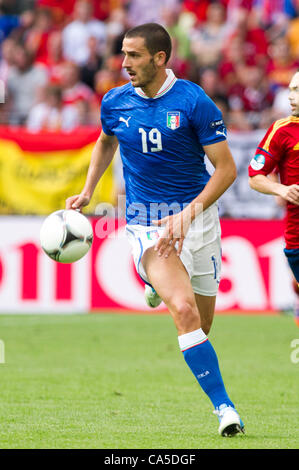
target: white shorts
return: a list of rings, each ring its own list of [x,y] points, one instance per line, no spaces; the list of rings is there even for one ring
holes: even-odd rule
[[[220,280],[221,262],[221,231],[217,204],[215,203],[198,216],[192,223],[184,240],[183,246],[180,258],[190,278],[194,293],[209,296],[216,296]],[[141,260],[144,253],[147,249],[154,246],[164,230],[164,227],[133,225],[126,225],[126,233],[129,241],[132,247],[134,261],[138,274],[145,283],[150,284],[143,266]]]

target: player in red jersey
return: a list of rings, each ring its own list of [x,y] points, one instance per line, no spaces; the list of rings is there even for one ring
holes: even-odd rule
[[[291,116],[277,121],[272,124],[257,148],[256,153],[249,166],[249,181],[250,187],[262,193],[278,196],[282,197],[286,202],[286,218],[284,234],[286,246],[284,251],[297,282],[299,285],[299,69],[293,76],[289,85],[289,99],[291,107]],[[280,182],[275,181],[267,176],[275,169],[277,170],[280,176]],[[299,315],[294,319],[299,327]]]

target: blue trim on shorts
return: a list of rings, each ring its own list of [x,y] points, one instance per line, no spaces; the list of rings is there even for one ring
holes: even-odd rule
[[[211,257],[214,267],[214,279],[217,279],[217,264],[215,256],[213,256]]]
[[[126,230],[127,230],[135,237],[133,238],[137,238],[135,236],[135,233],[126,226]]]
[[[140,237],[137,238],[137,239],[139,243],[141,252],[137,263],[137,272],[139,276],[143,282],[151,287],[152,287],[151,284],[146,281],[141,275],[139,271],[139,266],[143,253],[143,246]],[[131,233],[134,237],[136,240],[136,236],[135,233],[126,226],[126,230]]]
[[[139,264],[140,264],[143,253],[143,246],[140,238],[138,236],[137,240],[139,241],[140,249],[141,250],[139,258],[137,264],[138,269],[137,270],[138,274],[143,282],[151,287],[152,287],[151,284],[144,280],[139,271]]]
[[[295,277],[297,282],[299,283],[299,249],[286,249],[285,247],[284,252],[286,256],[290,267]]]

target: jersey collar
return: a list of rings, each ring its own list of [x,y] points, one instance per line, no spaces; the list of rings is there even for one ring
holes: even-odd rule
[[[166,69],[167,77],[165,81],[157,93],[153,98],[148,97],[143,91],[140,87],[136,87],[135,90],[137,94],[143,98],[148,99],[155,99],[159,98],[168,92],[173,86],[177,79],[172,70],[170,69]]]

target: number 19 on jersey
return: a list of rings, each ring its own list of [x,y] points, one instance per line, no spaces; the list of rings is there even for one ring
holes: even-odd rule
[[[154,152],[158,152],[162,150],[162,137],[160,131],[156,128],[151,129],[148,133],[142,128],[140,126],[139,131],[140,135],[141,134],[142,147],[142,151],[143,153]]]

